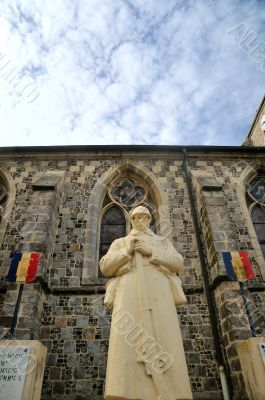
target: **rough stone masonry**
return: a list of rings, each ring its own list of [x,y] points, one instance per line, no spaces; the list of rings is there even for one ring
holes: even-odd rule
[[[48,348],[42,393],[42,400],[95,400],[103,399],[103,394],[111,314],[103,306],[104,285],[107,279],[98,276],[98,254],[103,202],[109,186],[119,173],[139,179],[147,186],[157,211],[165,209],[171,222],[171,237],[175,247],[184,256],[185,268],[181,276],[188,304],[178,309],[179,318],[193,394],[195,399],[222,399],[216,352],[198,249],[186,178],[183,170],[182,149],[177,146],[72,146],[63,147],[0,149],[0,168],[1,182],[8,190],[8,199],[3,211],[1,223],[0,274],[0,316],[1,334],[9,331],[18,292],[18,284],[7,282],[6,277],[10,263],[10,254],[15,251],[36,251],[42,253],[36,281],[25,285],[14,334],[16,339],[37,339]],[[228,281],[221,251],[247,250],[256,272],[256,278],[243,286],[253,318],[255,334],[264,337],[265,293],[265,261],[251,220],[247,202],[247,191],[249,183],[258,170],[265,170],[264,158],[265,148],[235,147],[229,148],[186,146],[197,216],[199,223],[211,294],[218,323],[218,330],[226,372],[233,399],[247,399],[243,377],[237,351],[237,342],[250,337],[251,329],[238,282]]]

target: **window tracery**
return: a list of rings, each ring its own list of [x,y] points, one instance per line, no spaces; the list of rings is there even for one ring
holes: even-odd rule
[[[146,196],[146,192],[145,188],[141,186],[134,182],[134,180],[127,178],[125,178],[120,181],[116,183],[116,185],[109,189],[109,194],[115,202],[116,201],[126,208],[136,207],[143,202]]]
[[[101,213],[101,219],[99,245],[99,259],[106,254],[111,244],[114,240],[127,235],[131,229],[130,222],[130,213],[136,206],[143,205],[149,209],[152,217],[150,228],[156,233],[156,209],[149,193],[148,188],[143,181],[136,177],[124,175],[118,178],[110,185],[104,198]],[[99,277],[103,277],[102,276],[99,270]]]

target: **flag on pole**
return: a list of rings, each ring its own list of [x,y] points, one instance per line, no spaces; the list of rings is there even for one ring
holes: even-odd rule
[[[222,252],[222,254],[227,274],[228,278],[232,280],[236,280],[242,282],[255,279],[255,273],[250,259],[247,251],[233,251],[231,252]]]
[[[10,282],[25,283],[31,282],[35,280],[39,263],[40,257],[40,253],[36,252],[22,252],[24,253],[14,252],[12,258],[7,278]]]

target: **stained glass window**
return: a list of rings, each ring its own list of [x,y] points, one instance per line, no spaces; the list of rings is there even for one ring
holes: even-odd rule
[[[0,181],[0,221],[1,223],[3,212],[3,211],[7,202],[8,194],[7,190],[4,184]]]
[[[248,195],[247,204],[249,205],[251,218],[264,258],[265,258],[265,172],[261,170],[257,172],[257,176],[251,181],[248,187]]]
[[[118,207],[114,205],[107,209],[104,214],[102,218],[101,225],[100,238],[99,259],[101,259],[107,252],[111,244],[115,239],[126,236],[126,221],[122,211]],[[103,276],[99,270],[99,277]]]
[[[150,195],[146,186],[141,179],[133,176],[121,176],[113,182],[110,186],[104,199],[102,206],[102,216],[100,232],[99,255],[99,260],[106,254],[111,244],[115,239],[126,236],[129,232],[131,228],[130,221],[130,213],[137,205],[142,205],[148,208],[152,217],[150,227],[156,233],[156,227],[155,208]],[[100,270],[97,276],[102,277]]]
[[[138,185],[135,183],[133,179],[125,178],[124,178],[114,186],[111,188],[110,192],[110,196],[116,201],[120,203],[124,206],[128,208],[134,207],[138,205],[144,200],[146,192],[144,188],[138,184]]]
[[[253,200],[263,205],[265,205],[265,178],[263,177],[257,177],[250,183],[248,191]]]
[[[265,208],[259,205],[256,205],[253,209],[251,213],[251,216],[254,227],[261,247],[264,258],[265,258]]]

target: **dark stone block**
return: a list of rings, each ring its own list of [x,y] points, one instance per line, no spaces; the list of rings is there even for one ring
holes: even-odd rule
[[[200,354],[198,353],[188,353],[188,362],[191,364],[199,364],[200,362]]]
[[[61,371],[60,368],[56,367],[52,367],[50,368],[49,379],[51,380],[55,380],[60,379],[60,375]]]
[[[79,297],[71,297],[69,301],[69,305],[72,306],[77,305],[81,305],[81,298]],[[67,266],[63,263],[64,268]]]
[[[190,340],[183,340],[184,349],[186,352],[190,352],[190,351],[194,350],[192,341]]]
[[[249,339],[251,335],[250,336],[250,331],[246,330],[243,330],[237,329],[229,332],[229,338],[231,342],[242,340],[244,340]]]
[[[231,315],[237,315],[241,313],[240,307],[238,306],[237,302],[237,298],[231,298],[231,300],[230,301],[226,301],[225,303],[221,305],[220,310],[220,315],[221,319],[223,319]]]
[[[10,316],[3,316],[1,317],[0,318],[0,324],[3,328],[4,327],[10,328],[11,327],[12,317]]]
[[[56,366],[58,355],[53,353],[48,353],[46,359],[46,366]]]
[[[73,374],[74,379],[85,379],[86,375],[86,368],[84,367],[74,367]]]
[[[226,324],[227,330],[229,330],[237,328],[246,328],[250,325],[249,324],[246,317],[243,315],[238,316],[236,315],[231,315],[225,320]]]
[[[209,391],[217,390],[218,389],[216,381],[216,379],[212,378],[204,378],[203,381],[204,390]]]
[[[241,371],[241,365],[239,359],[235,359],[231,361],[231,367],[232,371]]]
[[[63,394],[65,389],[66,382],[62,381],[56,381],[58,382],[54,382],[53,387],[53,389],[54,393],[59,394]]]
[[[74,353],[75,351],[75,341],[71,340],[66,340],[64,343],[64,352],[67,353]]]
[[[76,366],[80,364],[80,358],[79,354],[69,354],[67,358],[67,366],[70,367]]]

